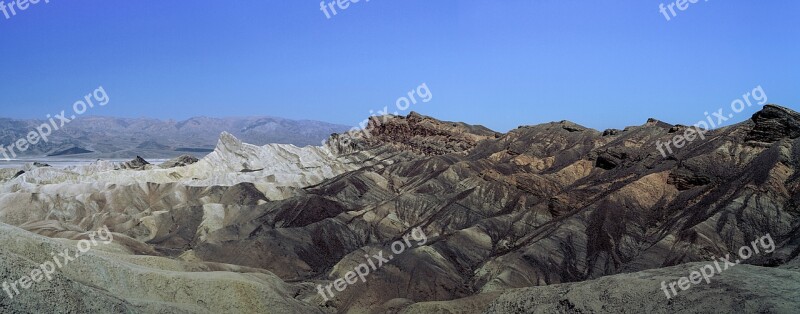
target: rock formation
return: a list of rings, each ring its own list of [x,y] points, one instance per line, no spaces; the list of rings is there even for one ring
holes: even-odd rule
[[[165,162],[160,165],[160,167],[165,169],[169,168],[182,167],[193,164],[199,161],[196,157],[189,155],[182,155],[180,156]]]
[[[800,306],[797,290],[800,246],[800,115],[789,109],[769,104],[747,121],[711,132],[664,157],[655,146],[674,137],[682,128],[653,119],[640,126],[601,132],[566,121],[519,127],[503,135],[479,126],[440,121],[419,115],[374,117],[366,132],[332,136],[325,146],[251,145],[223,132],[214,152],[196,162],[171,162],[172,167],[147,167],[143,170],[125,169],[106,162],[65,169],[38,167],[17,175],[0,171],[0,224],[1,271],[12,279],[47,257],[49,253],[82,238],[88,232],[107,225],[116,236],[113,245],[86,256],[48,284],[61,287],[58,294],[42,297],[46,284],[18,299],[0,299],[0,309],[28,312],[41,309],[112,308],[130,312],[338,312],[457,313],[698,312],[721,311],[790,312]],[[698,267],[747,246],[768,233],[774,241],[774,251],[757,254],[736,267],[669,300],[661,290],[661,282],[679,279]],[[391,251],[391,243],[404,240],[415,227],[424,232],[426,243],[406,249],[359,281],[325,298],[316,288],[334,284],[371,255]]]

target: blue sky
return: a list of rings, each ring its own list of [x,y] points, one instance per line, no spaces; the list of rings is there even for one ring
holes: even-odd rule
[[[235,116],[268,115],[354,125],[374,111],[394,104],[395,100],[423,82],[428,85],[434,96],[431,102],[412,105],[410,109],[442,119],[480,124],[503,132],[524,125],[567,119],[597,129],[643,124],[649,116],[684,125],[704,119],[703,113],[722,107],[761,84],[772,102],[800,110],[800,1],[701,1],[667,21],[657,8],[662,1],[636,0],[560,1],[552,0],[457,1],[453,0],[362,0],[327,20],[318,1],[243,0],[239,1],[151,1],[43,0],[7,20],[0,14],[0,117],[39,118],[71,108],[72,103],[102,84],[112,99],[108,106],[91,110],[94,115],[183,119],[194,116]],[[757,109],[750,108],[734,118],[737,122],[749,118]]]

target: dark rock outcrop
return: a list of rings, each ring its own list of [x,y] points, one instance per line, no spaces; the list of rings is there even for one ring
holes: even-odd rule
[[[136,158],[130,161],[122,163],[119,167],[120,169],[137,170],[144,170],[148,169],[148,165],[152,165],[140,156],[136,156]]]
[[[800,114],[789,109],[775,105],[766,105],[762,110],[753,115],[751,119],[754,123],[754,127],[748,134],[746,140],[759,142],[772,143],[782,138],[787,138],[794,139],[800,137]]]
[[[412,112],[406,117],[389,115],[370,118],[367,130],[350,135],[357,140],[353,142],[361,141],[366,142],[365,146],[386,145],[392,145],[398,149],[407,150],[424,155],[441,155],[453,153],[465,154],[482,140],[495,138],[498,134],[484,127],[438,120]]]
[[[162,163],[159,167],[166,169],[168,168],[183,167],[188,165],[193,164],[199,161],[196,157],[189,155],[182,155],[180,156]]]

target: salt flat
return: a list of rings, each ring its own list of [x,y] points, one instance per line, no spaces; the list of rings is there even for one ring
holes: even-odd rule
[[[36,162],[47,164],[56,168],[64,168],[72,166],[85,166],[97,161],[98,159],[94,158],[66,157],[28,157],[26,158],[12,159],[8,160],[0,159],[0,168],[12,168],[19,169],[23,168],[27,165]],[[125,159],[121,159],[117,158],[113,159],[102,159],[104,160],[116,163],[129,161],[137,156],[131,156],[131,158]],[[147,159],[149,163],[158,164],[163,162],[168,159]]]

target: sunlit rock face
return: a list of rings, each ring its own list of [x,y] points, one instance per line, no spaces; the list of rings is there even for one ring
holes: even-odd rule
[[[732,291],[720,306],[734,312],[749,295],[764,295],[764,301],[746,309],[782,309],[800,304],[797,298],[781,293],[768,297],[760,286],[774,278],[776,285],[790,285],[798,268],[800,209],[800,150],[799,115],[790,109],[770,105],[743,123],[712,131],[665,156],[657,148],[686,128],[652,119],[642,125],[601,132],[566,121],[521,127],[504,134],[476,126],[442,121],[420,115],[373,117],[367,131],[332,136],[324,146],[249,145],[224,132],[214,152],[199,161],[170,161],[167,166],[147,165],[137,159],[125,164],[102,162],[72,168],[34,167],[0,172],[0,222],[18,227],[19,236],[69,239],[106,225],[117,235],[116,247],[125,254],[103,255],[104,259],[125,261],[139,259],[170,266],[172,271],[192,271],[193,279],[209,281],[221,289],[233,289],[228,278],[220,279],[212,270],[234,272],[223,276],[250,276],[275,293],[294,311],[425,313],[435,311],[502,313],[519,309],[525,312],[594,311],[605,308],[632,311],[643,308],[678,309],[687,300],[668,301],[660,291],[661,277],[684,276],[681,266],[716,259],[770,233],[775,250],[755,255],[738,270],[751,284],[722,279],[721,284]],[[414,245],[370,273],[367,279],[328,296],[318,292],[317,285],[328,286],[381,250],[391,254],[391,244],[404,238]],[[232,303],[218,299],[192,304],[202,293],[188,288],[184,299],[167,301],[166,308],[213,311]],[[150,312],[158,298],[134,296],[132,312]],[[124,291],[128,282],[92,277],[104,291]],[[630,306],[586,291],[603,288],[631,300]],[[709,298],[718,298],[720,285],[695,288]],[[148,268],[140,272],[167,282],[172,275]],[[243,304],[233,312],[259,311],[261,304]],[[424,231],[424,241],[407,240],[412,229]],[[77,286],[80,278],[66,276],[63,281]],[[181,287],[160,285],[173,294]],[[0,301],[0,305],[18,309],[13,302]],[[701,305],[689,309],[700,312],[710,309]],[[17,256],[36,258],[17,249]]]
[[[85,182],[124,185],[145,182],[162,184],[173,183],[190,186],[229,186],[244,182],[254,183],[267,190],[276,190],[282,187],[303,187],[318,183],[323,180],[360,167],[373,165],[369,160],[376,157],[367,152],[345,156],[336,155],[326,146],[317,147],[311,146],[300,148],[292,145],[276,144],[257,146],[244,143],[227,133],[223,133],[215,150],[204,158],[194,163],[182,167],[162,169],[148,165],[141,157],[126,163],[116,164],[104,161],[100,161],[88,166],[77,166],[66,169],[46,168],[38,168],[33,172],[20,178],[19,187],[25,186],[26,183],[35,185],[64,184],[77,184]],[[111,172],[113,170],[133,170]]]

